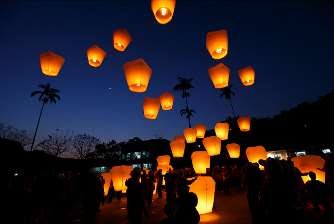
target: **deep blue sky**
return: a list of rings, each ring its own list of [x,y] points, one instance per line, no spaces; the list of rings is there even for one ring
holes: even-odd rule
[[[237,94],[234,99],[237,112],[257,117],[270,116],[306,100],[313,100],[333,89],[334,11],[333,4],[322,1],[279,1],[268,1],[216,0],[178,0],[172,22],[167,25],[159,25],[155,20],[150,9],[150,1],[138,0],[103,1],[28,0],[24,1],[1,1],[0,8],[0,121],[24,129],[33,130],[40,107],[36,99],[28,97],[38,84],[49,82],[61,91],[61,100],[57,105],[47,105],[41,124],[40,136],[52,133],[55,129],[70,130],[76,133],[88,133],[104,139],[124,140],[136,136],[143,138],[150,138],[159,136],[169,138],[180,133],[187,124],[186,120],[179,115],[179,110],[185,105],[178,92],[176,97],[174,111],[160,112],[157,121],[143,119],[142,103],[144,96],[158,96],[165,91],[170,90],[177,81],[177,76],[193,77],[195,87],[191,92],[190,106],[197,111],[193,124],[200,122],[212,128],[216,121],[223,120],[231,113],[227,103],[220,99],[209,78],[207,69],[217,63],[211,59],[205,48],[205,35],[207,31],[224,28],[229,32],[229,54],[221,61],[231,68],[231,80]],[[147,92],[143,94],[132,94],[127,88],[122,68],[124,62],[143,57],[154,71]],[[64,56],[66,61],[60,75],[54,79],[42,76],[39,65],[39,54],[47,50],[52,50]],[[120,53],[112,49],[111,39],[112,31],[117,28],[127,28],[132,35],[133,41],[126,52]],[[85,53],[86,49],[95,43],[104,48],[108,54],[103,66],[97,70],[88,66]],[[242,87],[236,72],[241,66],[253,65],[256,71],[256,82],[254,87]]]

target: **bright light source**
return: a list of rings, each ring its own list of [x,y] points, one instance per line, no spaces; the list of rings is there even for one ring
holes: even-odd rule
[[[163,7],[160,9],[160,11],[162,16],[166,16],[167,14],[167,8]]]
[[[297,151],[299,152],[295,152],[296,156],[302,156],[306,155],[306,152],[304,151]]]
[[[331,153],[331,149],[327,148],[326,149],[322,149],[322,151],[324,154],[328,154]]]

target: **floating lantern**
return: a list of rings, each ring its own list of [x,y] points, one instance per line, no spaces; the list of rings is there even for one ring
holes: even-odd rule
[[[262,146],[256,146],[254,147],[247,147],[246,151],[246,155],[249,162],[254,163],[258,163],[260,159],[266,160],[267,158],[267,153],[266,149]],[[260,169],[262,170],[265,168],[261,165],[259,165]]]
[[[316,175],[316,179],[325,183],[325,172],[318,169],[323,169],[326,161],[319,156],[317,155],[306,155],[304,156],[293,157],[291,160],[294,164],[295,167],[299,169],[301,173],[307,173],[313,171]],[[308,175],[306,176],[302,176],[302,178],[304,182],[305,183],[310,180],[309,176]]]
[[[210,156],[220,155],[221,149],[221,139],[216,136],[211,136],[203,139],[203,141],[202,141],[205,148],[209,155]]]
[[[229,68],[222,63],[219,63],[219,64],[208,69],[208,72],[211,80],[214,86],[214,87],[218,89],[227,87],[229,83],[229,75],[230,71]]]
[[[144,98],[143,109],[144,117],[148,119],[152,120],[156,119],[160,109],[160,103],[159,99],[147,97]]]
[[[239,158],[240,156],[240,145],[235,143],[230,143],[232,144],[227,144],[226,147],[229,154],[230,158]]]
[[[104,192],[104,196],[107,196],[108,194],[111,183],[111,173],[109,172],[104,172],[106,173],[101,173],[102,176],[104,180],[104,187],[103,185]]]
[[[53,52],[49,51],[46,52],[41,54],[40,57],[40,64],[42,73],[47,76],[57,76],[59,73],[65,61],[65,59],[61,56]]]
[[[208,32],[206,36],[206,47],[209,53],[213,59],[221,59],[225,57],[227,55],[228,51],[228,38],[227,31],[225,30],[220,30],[216,31]]]
[[[209,154],[205,151],[194,151],[191,156],[192,164],[194,169],[197,174],[206,174],[207,167],[208,168],[210,168],[210,158]]]
[[[168,155],[162,155],[157,157],[157,170],[161,169],[162,171],[162,173],[164,176],[171,167],[170,164],[170,156]]]
[[[129,33],[126,29],[118,29],[113,32],[113,45],[116,50],[121,52],[125,51],[129,44],[131,43],[132,39]]]
[[[184,156],[185,146],[185,141],[176,140],[172,140],[170,143],[170,147],[174,158],[182,158]]]
[[[196,207],[197,211],[201,214],[211,213],[212,211],[214,201],[215,191],[215,182],[212,177],[208,176],[198,176],[196,180],[190,185],[190,187],[189,191],[195,193],[198,199],[198,203]]]
[[[238,118],[237,121],[240,131],[245,132],[249,131],[250,129],[251,122],[251,118],[248,116],[243,116],[242,118],[242,116]]]
[[[196,137],[199,138],[204,138],[206,130],[206,129],[205,125],[201,124],[197,124],[194,128],[196,129]]]
[[[250,86],[254,84],[255,80],[255,71],[252,66],[248,66],[244,68],[243,68],[238,71],[239,75],[241,81],[244,86]]]
[[[101,66],[106,55],[106,53],[103,49],[96,45],[92,45],[87,51],[87,57],[89,65],[91,65],[93,67],[97,67]]]
[[[162,24],[166,24],[171,21],[172,18],[174,13],[175,8],[176,0],[151,0],[151,5],[152,11],[158,23]]]
[[[216,123],[215,128],[215,132],[217,137],[218,137],[222,140],[226,140],[228,139],[229,129],[229,124],[226,122],[222,123]]]
[[[173,140],[176,141],[180,141],[185,142],[186,141],[184,135],[177,135],[179,136],[175,136]]]
[[[151,77],[152,71],[151,69],[146,63],[143,59],[135,59],[137,60],[130,61],[124,64],[123,68],[128,87],[130,91],[134,92],[141,93],[146,91]]]
[[[197,133],[195,128],[185,128],[184,131],[184,136],[186,140],[187,143],[192,143],[196,142],[196,135]]]
[[[132,166],[122,165],[120,166],[115,166],[110,170],[112,182],[113,182],[114,190],[117,191],[122,191],[122,193],[125,193],[127,188],[125,184],[126,180],[130,178],[131,176]]]
[[[174,97],[171,93],[167,92],[166,92],[160,95],[160,103],[163,111],[164,110],[171,110],[173,106],[174,101]]]

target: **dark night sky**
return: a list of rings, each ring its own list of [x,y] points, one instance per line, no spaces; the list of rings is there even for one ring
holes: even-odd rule
[[[193,124],[200,122],[212,128],[216,121],[223,120],[231,113],[227,103],[219,97],[209,78],[207,69],[217,63],[211,59],[205,48],[205,35],[207,31],[224,28],[229,31],[229,55],[221,61],[231,68],[231,81],[237,94],[234,100],[237,112],[242,115],[248,114],[254,117],[270,116],[306,100],[313,100],[333,89],[334,34],[333,29],[334,15],[333,4],[325,1],[289,1],[195,0],[178,0],[172,22],[167,25],[159,25],[155,20],[150,9],[150,1],[139,0],[99,1],[50,0],[2,1],[0,5],[0,121],[22,129],[33,130],[40,107],[37,99],[28,97],[38,84],[49,82],[55,87],[61,90],[61,101],[55,105],[48,105],[43,116],[39,136],[52,133],[57,129],[74,131],[76,133],[88,133],[104,139],[124,140],[136,136],[143,138],[150,138],[159,136],[169,138],[180,133],[187,124],[186,120],[179,115],[179,111],[185,104],[177,92],[174,111],[161,111],[156,121],[145,120],[142,113],[142,101],[145,96],[158,96],[164,91],[171,91],[178,76],[193,77],[195,89],[191,91],[190,106],[197,111]],[[143,94],[133,94],[127,88],[122,68],[124,62],[143,57],[151,67],[153,72],[148,91]],[[39,54],[47,50],[52,50],[64,56],[66,61],[60,75],[56,78],[45,77],[41,73],[39,65]],[[120,53],[112,49],[111,35],[114,28],[127,28],[133,37],[133,41],[126,52]],[[109,52],[102,68],[94,69],[88,66],[85,53],[86,49],[95,42]],[[254,87],[242,87],[236,72],[241,66],[253,65],[256,71],[256,82]]]

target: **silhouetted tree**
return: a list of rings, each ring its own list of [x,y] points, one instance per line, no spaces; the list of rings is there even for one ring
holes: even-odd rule
[[[188,126],[191,127],[190,119],[194,116],[194,113],[196,113],[194,110],[190,109],[187,107],[185,109],[181,109],[180,111],[180,115],[183,116],[185,116],[188,121]]]
[[[25,130],[21,130],[9,125],[6,125],[2,123],[0,123],[0,138],[8,139],[13,140],[19,142],[22,146],[24,148],[31,144],[32,140],[31,135]]]
[[[39,85],[40,90],[33,91],[31,94],[31,97],[38,96],[38,100],[42,103],[42,106],[39,115],[33,138],[31,146],[31,152],[33,149],[37,133],[39,127],[40,121],[43,111],[45,105],[49,103],[56,103],[60,100],[59,91],[58,89],[52,88],[50,84],[48,83],[44,85],[43,84]]]
[[[72,138],[67,134],[60,134],[56,133],[58,134],[48,135],[48,138],[44,139],[35,147],[49,153],[58,157],[59,156],[65,152],[69,151]]]
[[[72,143],[73,147],[78,155],[80,159],[85,159],[89,153],[93,152],[96,146],[96,145],[100,143],[100,140],[97,138],[93,136],[86,134],[80,134],[75,136],[74,135]]]
[[[232,97],[236,95],[235,94],[233,90],[232,89],[232,85],[229,85],[229,86],[219,89],[220,93],[220,97],[223,98],[228,101],[232,111],[234,117],[236,118],[236,114],[234,108],[232,100]]]

